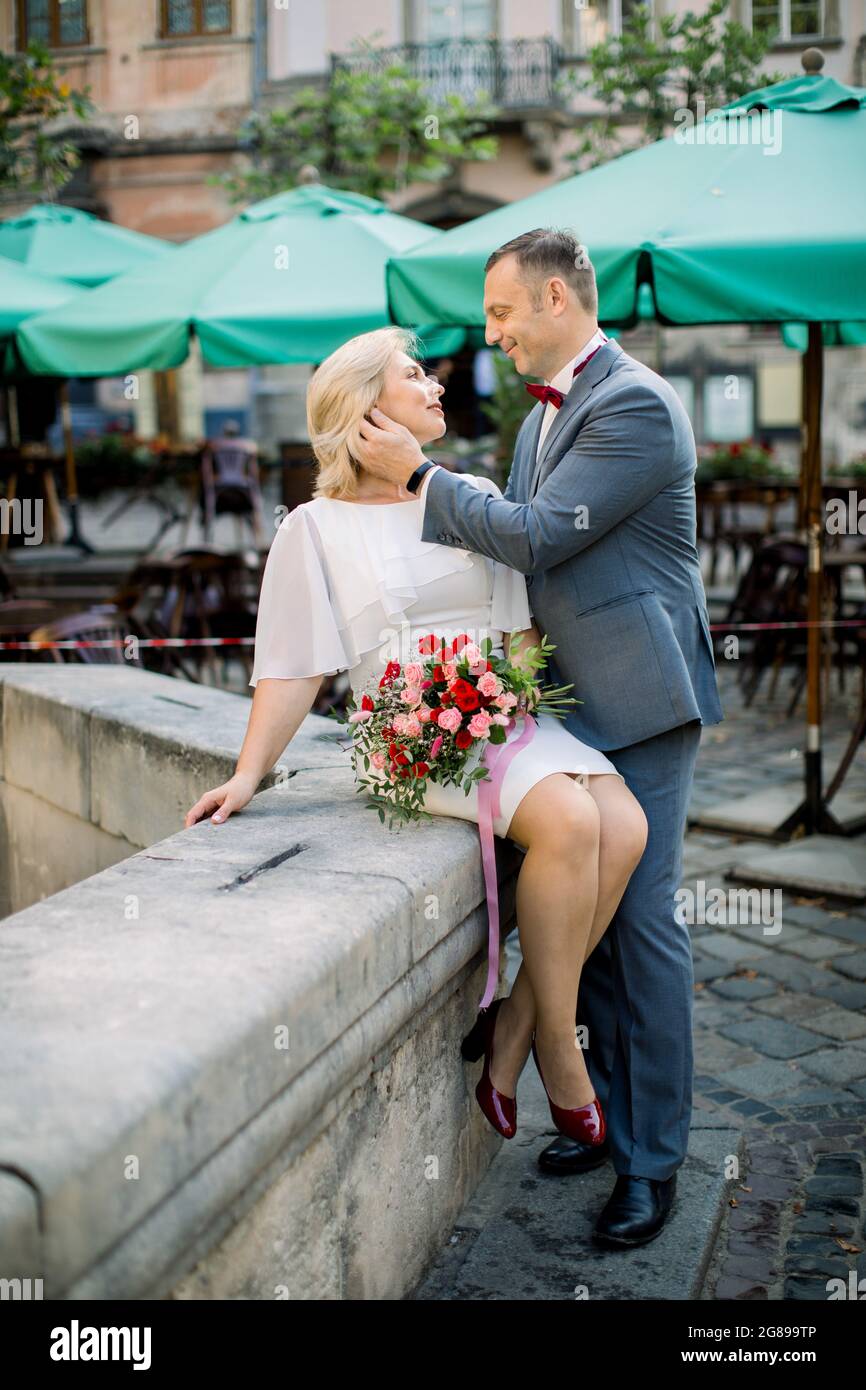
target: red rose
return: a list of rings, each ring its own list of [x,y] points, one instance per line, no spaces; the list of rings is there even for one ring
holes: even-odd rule
[[[458,749],[462,750],[468,748],[473,743],[473,736],[465,729],[460,729],[455,736],[455,743]]]
[[[379,683],[380,688],[386,684],[391,682],[400,674],[401,668],[399,663],[395,661],[389,661],[386,666],[385,672]]]
[[[429,634],[418,640],[418,650],[421,655],[431,655],[441,643],[434,634]]]
[[[453,639],[452,643],[452,647],[455,654],[462,650],[462,649],[470,640],[467,634],[461,634]]]
[[[414,764],[413,771],[416,778],[420,778],[425,776],[429,773],[430,769],[428,764],[422,761]]]
[[[454,682],[450,692],[459,709],[463,712],[471,712],[480,708],[481,698],[473,685],[461,678]]]
[[[440,693],[440,702],[441,706],[446,706],[450,704],[452,700],[452,696],[448,691]]]
[[[362,698],[361,707],[362,710],[368,710],[373,711],[375,708],[374,702],[370,695],[365,693]]]
[[[434,668],[433,677],[434,683],[442,683],[448,681],[442,666],[437,664]]]
[[[439,717],[443,710],[439,707],[434,707],[431,711],[429,722],[434,724],[438,724]]]
[[[395,761],[399,767],[406,767],[410,765],[410,759],[404,752],[400,752],[395,756]]]

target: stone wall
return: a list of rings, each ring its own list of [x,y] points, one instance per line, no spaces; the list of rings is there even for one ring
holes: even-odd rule
[[[413,1289],[499,1145],[472,1097],[478,1070],[461,1062],[458,1043],[474,1018],[485,977],[486,913],[477,827],[451,818],[391,832],[363,807],[335,723],[311,715],[249,806],[224,824],[179,828],[191,802],[232,773],[250,710],[245,698],[126,668],[1,665],[2,769],[13,815],[17,796],[117,841],[128,857],[0,922],[0,1278],[44,1278],[46,1298],[400,1298]],[[503,921],[511,926],[518,850],[498,840]]]

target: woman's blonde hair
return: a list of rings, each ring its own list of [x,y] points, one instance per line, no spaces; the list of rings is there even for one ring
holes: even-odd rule
[[[359,425],[383,391],[386,371],[394,354],[401,350],[410,355],[417,354],[417,336],[405,328],[387,327],[356,336],[337,349],[318,366],[309,384],[306,401],[308,431],[318,467],[313,496],[349,499],[356,495],[359,465],[352,451],[361,439]]]

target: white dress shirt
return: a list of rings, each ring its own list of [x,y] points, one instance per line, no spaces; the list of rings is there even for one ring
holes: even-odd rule
[[[564,396],[568,394],[573,383],[574,370],[598,347],[608,340],[600,327],[572,359],[559,371],[551,381],[546,383],[560,391]],[[548,402],[545,408],[540,431],[536,454],[537,459],[546,436],[559,410],[552,402]]]

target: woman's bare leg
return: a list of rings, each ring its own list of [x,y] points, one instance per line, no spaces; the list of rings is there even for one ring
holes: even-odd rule
[[[645,816],[639,804],[618,777],[608,774],[589,775],[587,788],[573,788],[577,795],[589,794],[599,810],[599,843],[596,905],[580,961],[581,968],[610,924],[629,879],[641,856],[646,843],[647,828]],[[538,1013],[531,975],[524,956],[508,1000],[501,1006],[497,1023],[493,1084],[505,1094],[512,1096],[530,1049],[532,1031],[536,1028]],[[516,813],[508,830],[522,843],[526,843],[519,831]],[[554,1087],[541,1047],[537,1042],[547,1082],[552,1091]],[[583,1088],[584,1099],[572,1103],[578,1105],[592,1099],[592,1085]],[[518,884],[518,923],[521,919],[520,878]],[[575,1046],[572,1008],[571,1049]],[[518,811],[529,801],[526,796]],[[560,1103],[554,1090],[554,1100]]]

